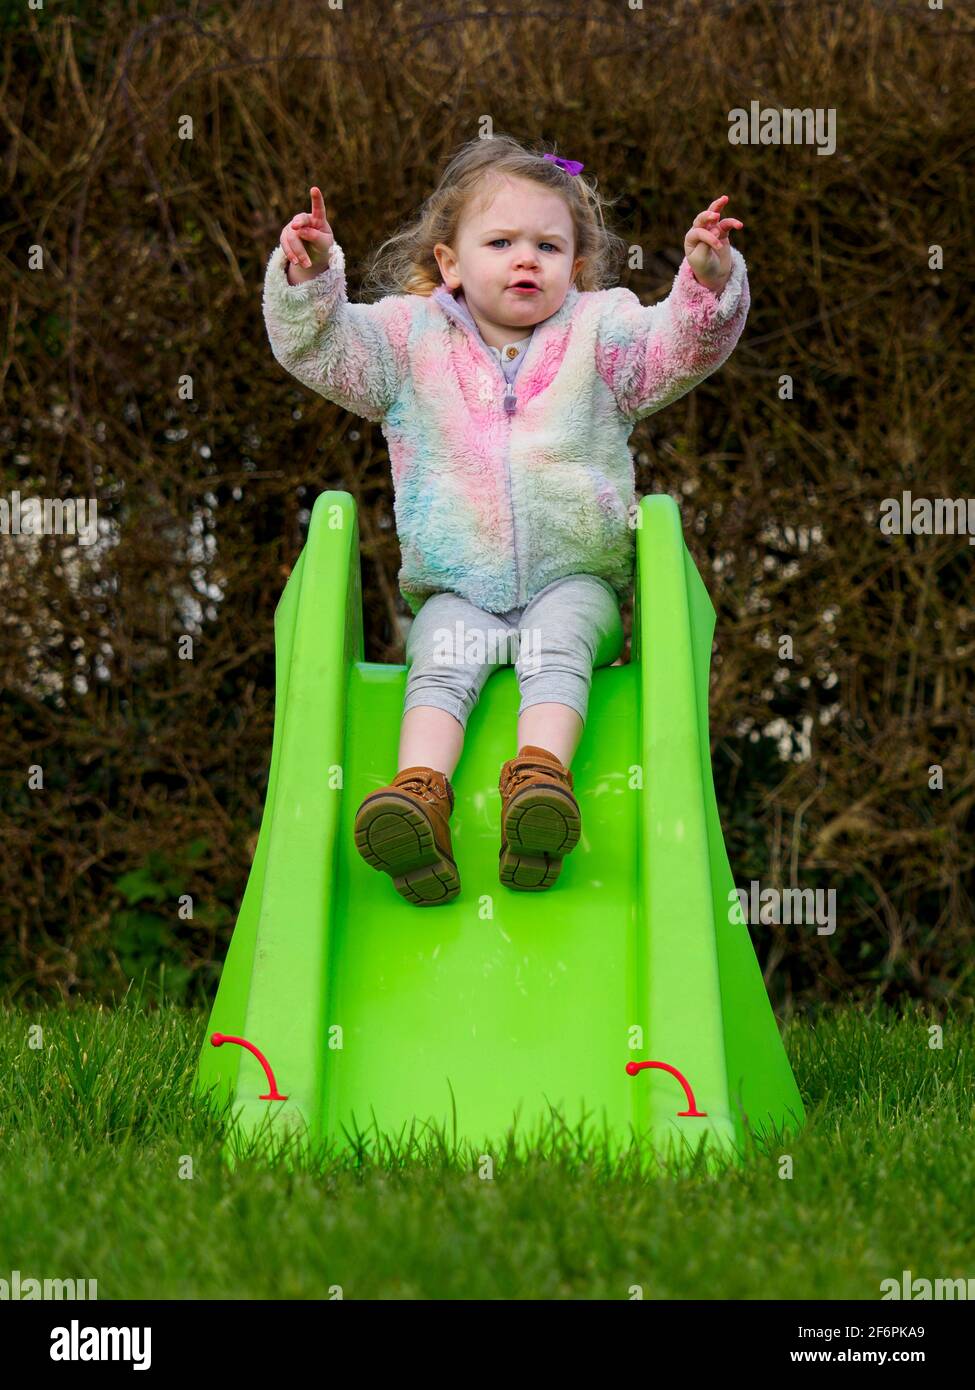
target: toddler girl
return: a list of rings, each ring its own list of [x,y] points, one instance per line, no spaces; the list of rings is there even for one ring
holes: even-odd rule
[[[515,890],[548,889],[581,834],[570,764],[585,724],[593,668],[618,658],[624,642],[619,607],[633,585],[636,497],[628,439],[637,421],[678,399],[726,361],[742,332],[750,301],[745,261],[728,237],[742,222],[721,216],[727,195],[697,215],[684,239],[684,257],[667,299],[647,307],[626,287],[604,288],[625,247],[604,225],[602,197],[580,175],[584,166],[497,135],[462,145],[411,226],[381,246],[372,271],[384,295],[372,304],[347,302],[343,252],[326,220],[322,193],[312,186],[310,210],[286,224],[266,269],[262,307],[274,357],[289,371],[327,399],[380,424],[388,443],[401,552],[399,588],[414,617],[406,645],[408,672],[396,778],[364,798],[355,820],[355,843],[368,864],[391,875],[396,891],[415,905],[447,904],[461,889],[447,824],[455,803],[450,777],[460,756],[468,718],[491,671],[513,659],[520,690],[517,754],[501,768],[500,880]]]

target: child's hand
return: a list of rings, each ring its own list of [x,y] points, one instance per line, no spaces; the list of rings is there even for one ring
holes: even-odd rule
[[[729,236],[732,227],[743,228],[743,222],[733,218],[721,218],[719,210],[728,200],[728,195],[723,195],[712,202],[709,208],[697,215],[684,240],[684,252],[698,281],[717,292],[723,289],[731,271],[731,250]]]
[[[316,185],[310,189],[311,201],[311,213],[298,213],[281,231],[280,243],[291,264],[310,269],[314,274],[327,267],[334,238],[333,234],[325,216],[325,208],[321,191]]]

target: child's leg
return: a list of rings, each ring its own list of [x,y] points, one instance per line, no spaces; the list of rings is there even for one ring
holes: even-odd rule
[[[456,594],[443,593],[431,596],[416,614],[407,638],[406,660],[409,667],[398,756],[398,772],[410,766],[428,766],[451,777],[462,753],[467,721],[487,678],[497,666],[506,664],[509,628],[503,617],[486,612]]]
[[[465,733],[465,727],[449,712],[434,706],[415,705],[404,713],[401,728],[397,772],[412,766],[427,766],[443,772],[448,779],[452,776],[462,750]]]
[[[545,748],[556,755],[567,769],[570,765],[583,731],[584,723],[577,710],[568,705],[554,702],[542,702],[533,705],[523,711],[518,717],[518,752],[527,745]]]
[[[527,744],[553,751],[567,768],[580,740],[587,715],[593,668],[612,662],[621,652],[625,642],[618,598],[608,583],[592,575],[566,576],[547,586],[526,605],[519,623],[522,646],[516,667],[521,693],[518,727],[518,751]]]
[[[545,587],[525,607],[519,622],[520,652],[515,666],[520,688],[517,755],[503,765],[498,785],[502,796],[501,845],[498,870],[501,883],[519,891],[540,891],[550,888],[559,877],[563,860],[581,839],[581,819],[568,768],[586,723],[593,666],[611,662],[622,650],[623,632],[617,597],[609,584],[591,575],[566,576]]]

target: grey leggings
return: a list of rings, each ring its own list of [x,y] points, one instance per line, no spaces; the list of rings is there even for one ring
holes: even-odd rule
[[[452,714],[466,731],[467,720],[489,675],[500,666],[514,664],[521,694],[519,716],[527,707],[544,702],[559,702],[573,707],[585,724],[593,668],[611,663],[622,653],[624,638],[618,598],[609,582],[587,573],[559,578],[540,590],[526,605],[495,615],[452,593],[437,593],[426,600],[414,619],[407,637],[406,658],[409,667],[403,713],[415,706],[435,706]]]

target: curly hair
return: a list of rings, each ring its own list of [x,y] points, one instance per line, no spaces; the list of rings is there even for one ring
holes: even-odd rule
[[[488,137],[475,137],[458,148],[445,168],[436,189],[423,204],[418,214],[401,230],[381,244],[371,261],[362,282],[365,296],[403,293],[429,296],[443,281],[433,249],[439,242],[454,246],[462,215],[472,202],[486,201],[501,177],[526,178],[563,196],[571,216],[575,238],[574,258],[585,258],[574,283],[579,290],[598,290],[616,282],[626,254],[626,242],[605,225],[603,212],[617,200],[605,199],[583,175],[570,175],[552,160],[545,160],[542,149],[528,149],[513,137],[498,133]]]

